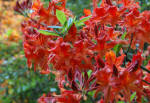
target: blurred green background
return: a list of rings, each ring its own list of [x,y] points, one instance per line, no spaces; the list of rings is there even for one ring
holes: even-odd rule
[[[24,52],[22,46],[22,40],[20,28],[20,24],[21,22],[24,18],[21,16],[17,15],[13,12],[13,8],[16,0],[1,0],[0,3],[0,103],[36,103],[37,99],[44,93],[53,92],[59,92],[57,86],[57,85],[54,81],[55,77],[53,74],[47,75],[42,75],[37,72],[33,72],[33,69],[28,69],[26,63],[26,59],[24,56]],[[83,8],[90,9],[92,8],[92,0],[68,0],[67,7],[69,7],[72,12],[80,18],[83,14]],[[141,11],[150,9],[150,0],[140,0],[140,5],[142,6]],[[49,0],[43,0],[46,4]]]

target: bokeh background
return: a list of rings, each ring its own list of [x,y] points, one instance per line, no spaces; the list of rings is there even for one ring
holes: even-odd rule
[[[24,56],[24,52],[22,46],[22,36],[21,32],[20,27],[21,22],[24,20],[24,17],[16,14],[13,9],[15,5],[16,0],[0,0],[0,103],[36,103],[38,98],[44,93],[53,92],[59,92],[59,90],[56,83],[54,82],[55,78],[56,77],[52,74],[46,75],[42,75],[38,72],[34,72],[33,69],[28,69],[26,63],[26,59]],[[81,17],[83,15],[82,13],[84,8],[88,9],[92,9],[92,0],[68,0],[67,6],[74,14],[79,16],[77,18]],[[136,0],[139,1],[142,7],[140,11],[146,10],[150,10],[150,0]],[[49,0],[41,0],[45,3],[48,3]]]

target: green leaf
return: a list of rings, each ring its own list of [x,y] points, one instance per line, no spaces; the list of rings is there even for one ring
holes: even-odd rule
[[[97,41],[94,39],[92,39],[92,42],[95,44],[97,44]]]
[[[148,61],[146,60],[145,61],[144,59],[143,64],[145,67],[148,63]]]
[[[67,21],[66,21],[63,26],[61,33],[65,33],[63,32],[67,31]]]
[[[135,92],[131,95],[130,100],[131,103],[136,96],[136,92]]]
[[[69,18],[69,20],[65,22],[65,23],[62,29],[62,33],[67,32],[68,32],[68,31],[74,22],[75,21],[71,18]]]
[[[94,96],[95,92],[96,91],[91,91],[87,93],[92,97]]]
[[[150,59],[150,54],[147,58],[148,62]]]
[[[127,34],[127,32],[124,32],[124,33],[121,37],[122,40],[124,40]]]
[[[116,54],[116,56],[119,52],[122,46],[121,44],[119,44],[115,45],[115,47],[113,49]]]
[[[88,16],[88,17],[83,18],[75,23],[77,26],[81,26],[84,25],[84,22],[90,19],[92,16]]]
[[[72,25],[74,20],[71,18],[69,18],[67,25],[68,28],[66,29],[70,29],[70,28]]]
[[[92,71],[92,70],[89,70],[87,73],[90,78]]]
[[[51,31],[45,30],[38,30],[38,32],[43,34],[46,35],[59,36],[58,34]]]
[[[63,26],[64,24],[67,20],[66,16],[64,12],[59,10],[56,10],[56,14],[57,18],[60,22]]]
[[[126,103],[123,101],[119,101],[116,103]]]
[[[79,23],[81,24],[76,24],[78,27],[86,25],[83,23]]]
[[[63,28],[60,26],[47,26],[47,28],[59,29]]]
[[[140,103],[148,103],[147,97],[146,99],[143,95],[142,97],[142,102]]]

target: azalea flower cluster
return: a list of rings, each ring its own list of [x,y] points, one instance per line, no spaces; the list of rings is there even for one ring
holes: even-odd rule
[[[23,42],[24,50],[27,61],[28,67],[30,68],[34,65],[34,71],[39,70],[41,74],[45,74],[54,73],[56,76],[56,80],[60,89],[61,93],[60,95],[51,95],[53,94],[44,95],[38,99],[38,103],[57,103],[55,102],[64,103],[79,103],[86,97],[88,93],[94,91],[94,97],[100,97],[98,103],[113,103],[118,101],[120,94],[126,102],[131,102],[130,97],[135,91],[137,96],[136,101],[141,102],[142,96],[150,97],[150,89],[149,85],[150,79],[150,61],[145,68],[141,65],[144,59],[142,50],[143,50],[144,43],[150,43],[150,11],[145,11],[140,13],[139,9],[140,9],[139,3],[133,0],[120,0],[116,1],[108,0],[102,0],[100,7],[96,5],[99,3],[98,0],[93,0],[93,11],[84,8],[84,14],[86,14],[79,19],[81,20],[76,20],[72,12],[66,8],[66,0],[51,0],[46,8],[44,7],[44,3],[39,0],[33,2],[30,0],[26,0],[20,3],[18,0],[15,10],[19,13],[26,16],[27,18],[22,24]],[[129,56],[131,50],[136,51]],[[99,93],[103,93],[100,96]]]

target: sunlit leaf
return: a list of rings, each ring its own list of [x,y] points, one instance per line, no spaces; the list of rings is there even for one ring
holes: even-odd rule
[[[83,18],[80,20],[76,22],[76,25],[80,26],[85,24],[83,23],[85,22],[91,18],[91,16],[89,16],[84,18]]]
[[[47,26],[47,28],[50,28],[59,29],[63,28],[60,26]]]
[[[133,100],[136,96],[136,92],[135,92],[131,95],[130,99],[131,103]]]
[[[127,34],[125,31],[121,37],[122,40],[124,40]]]
[[[88,76],[91,76],[92,72],[92,70],[90,70],[87,72]]]
[[[68,31],[74,22],[75,21],[71,18],[68,18],[70,19],[66,22],[65,23],[62,29],[62,33],[67,32],[68,32]]]
[[[39,33],[46,35],[59,36],[58,34],[51,31],[45,30],[38,30]]]
[[[67,22],[67,20],[66,16],[64,12],[59,10],[56,10],[56,14],[57,18],[63,26],[65,22],[66,20]]]
[[[122,46],[121,44],[119,44],[115,45],[115,47],[113,49],[116,54],[118,54]]]

